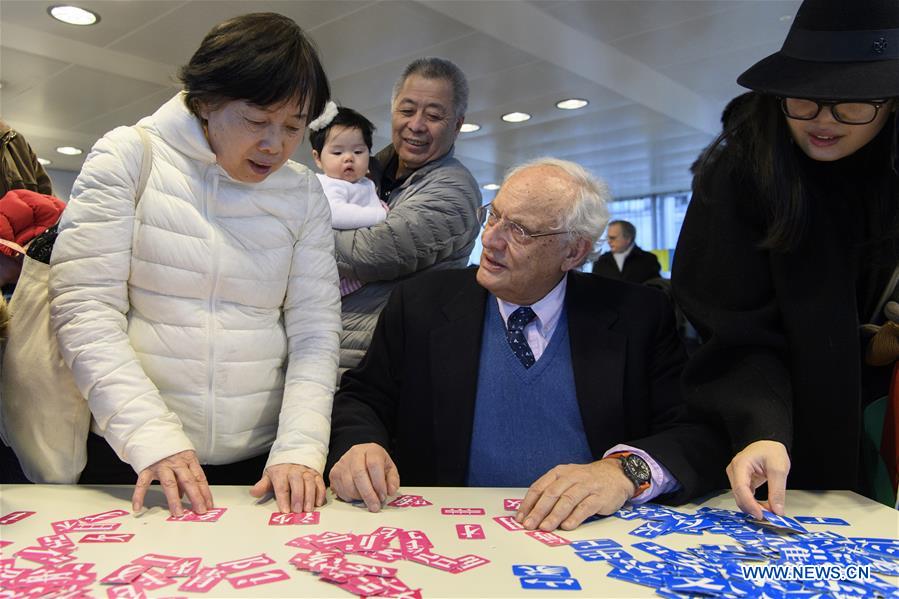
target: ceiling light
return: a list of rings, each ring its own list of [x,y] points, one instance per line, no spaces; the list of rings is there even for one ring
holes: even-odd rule
[[[47,166],[53,163],[49,160],[41,157],[38,157],[37,159],[39,163],[43,166]]]
[[[461,133],[466,133],[478,131],[482,127],[478,124],[474,123],[463,123],[460,129]]]
[[[562,100],[556,103],[556,107],[560,109],[569,110],[574,110],[582,108],[588,105],[590,103],[584,99],[572,98],[568,99]]]
[[[56,148],[56,151],[61,154],[72,156],[82,155],[83,151],[79,148],[70,146],[61,146]]]
[[[500,185],[499,185],[495,183],[490,183],[483,185],[482,189],[489,191],[494,191],[500,189]]]
[[[530,119],[531,115],[526,113],[520,112],[512,112],[505,114],[501,117],[503,121],[512,123],[516,123],[526,121]]]
[[[48,13],[54,18],[67,24],[83,26],[95,24],[99,21],[99,16],[95,13],[75,6],[67,5],[57,5],[49,8]]]

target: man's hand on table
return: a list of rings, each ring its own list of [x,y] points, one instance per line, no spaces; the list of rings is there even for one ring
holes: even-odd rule
[[[294,512],[309,512],[325,504],[325,485],[321,474],[317,471],[304,465],[287,463],[267,466],[260,480],[250,489],[250,494],[255,497],[260,498],[273,491],[279,512],[283,513]]]
[[[153,481],[158,480],[166,498],[170,513],[174,516],[180,516],[184,513],[181,498],[186,494],[193,511],[198,514],[203,514],[214,505],[210,488],[195,451],[185,450],[162,459],[140,472],[132,498],[132,509],[136,512],[142,509],[146,493]]]
[[[587,518],[595,514],[609,515],[618,510],[635,492],[635,485],[624,474],[618,458],[608,458],[588,464],[561,465],[552,469],[531,485],[515,517],[525,528],[551,531],[560,527],[565,530],[574,530]]]
[[[782,443],[769,440],[761,440],[748,445],[733,458],[726,470],[736,503],[741,510],[757,519],[762,520],[762,509],[768,509],[778,515],[784,515],[786,483],[791,464],[786,448]],[[766,502],[758,502],[755,498],[755,490],[767,481],[768,484],[768,498]]]
[[[400,485],[399,473],[388,453],[382,446],[374,443],[353,445],[332,468],[329,475],[331,487],[336,495],[345,501],[363,500],[370,512],[379,512],[382,504],[390,496],[396,493]]]

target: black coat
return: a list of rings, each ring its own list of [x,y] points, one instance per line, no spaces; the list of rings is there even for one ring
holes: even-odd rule
[[[807,188],[814,197],[804,241],[792,252],[777,252],[759,248],[767,227],[752,175],[722,159],[710,167],[708,187],[694,192],[678,242],[672,280],[676,300],[704,340],[683,373],[687,403],[720,422],[729,433],[734,454],[753,441],[768,439],[784,443],[789,450],[792,464],[787,486],[795,488],[862,490],[859,453],[862,425],[862,379],[877,381],[884,372],[872,372],[861,364],[860,321],[867,321],[893,265],[878,265],[860,258],[852,243],[870,237],[871,218],[865,214],[866,191],[827,163],[818,163],[799,156],[809,182]]]
[[[603,253],[594,263],[592,273],[618,280],[622,280],[634,283],[641,284],[651,279],[660,277],[661,266],[657,258],[653,253],[642,250],[639,246],[635,245],[625,260],[621,271],[619,270],[612,252]]]
[[[492,297],[475,281],[476,269],[437,272],[402,283],[394,291],[377,324],[370,350],[358,367],[345,373],[333,407],[331,444],[326,472],[354,444],[375,442],[390,450],[404,484],[430,486],[462,486],[466,482],[486,302]],[[625,442],[648,452],[678,479],[684,489],[668,500],[680,502],[722,485],[727,452],[723,439],[698,424],[687,423],[678,380],[685,357],[676,334],[671,309],[664,295],[654,290],[573,272],[568,279],[566,301],[576,394],[589,445],[595,460],[615,444]]]

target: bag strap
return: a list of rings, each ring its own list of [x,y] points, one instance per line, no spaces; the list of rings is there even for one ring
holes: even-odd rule
[[[135,209],[139,203],[145,189],[153,161],[153,155],[152,144],[149,135],[144,127],[140,125],[135,125],[134,127],[140,136],[143,148],[139,178],[135,196]]]
[[[26,253],[26,249],[22,246],[13,241],[8,240],[4,239],[0,239],[0,244],[13,250],[16,252],[24,255]]]

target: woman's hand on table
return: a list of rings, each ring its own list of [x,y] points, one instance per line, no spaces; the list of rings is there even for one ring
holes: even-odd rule
[[[726,470],[736,503],[741,510],[757,519],[762,520],[762,509],[767,509],[776,514],[784,516],[786,483],[791,464],[786,447],[780,442],[763,440],[750,443],[732,459]],[[755,498],[754,491],[767,481],[768,486],[768,497],[766,502],[758,502]]]
[[[304,465],[287,463],[268,466],[265,470],[261,479],[251,488],[250,495],[260,498],[273,491],[279,513],[296,512],[309,512],[325,504],[325,485],[321,474],[317,471]]]
[[[146,493],[153,481],[158,480],[166,498],[170,512],[174,517],[183,515],[182,497],[186,495],[191,504],[191,509],[198,514],[203,514],[214,505],[210,488],[195,451],[185,450],[162,459],[140,472],[132,498],[132,509],[136,512],[142,509]]]

